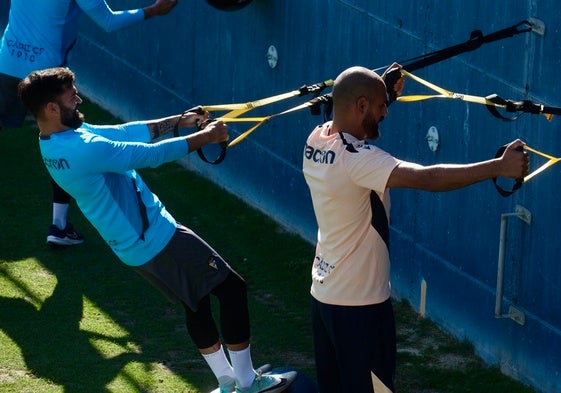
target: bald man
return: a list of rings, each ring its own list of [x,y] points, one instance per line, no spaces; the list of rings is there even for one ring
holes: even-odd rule
[[[380,138],[379,124],[388,114],[387,102],[388,98],[384,78],[390,69],[400,68],[394,63],[382,77],[363,67],[352,67],[342,72],[335,80],[332,93],[334,119],[315,128],[309,136],[304,149],[303,170],[311,195],[318,226],[318,240],[312,270],[312,321],[317,377],[320,393],[349,393],[394,392],[396,348],[395,321],[390,297],[389,220],[390,200],[389,189],[394,187],[411,188],[429,191],[448,191],[464,187],[493,177],[522,178],[528,171],[528,157],[526,153],[516,150],[525,144],[518,139],[510,143],[501,157],[472,164],[443,164],[424,166],[399,159],[366,141]],[[403,89],[403,76],[392,86],[397,95]]]

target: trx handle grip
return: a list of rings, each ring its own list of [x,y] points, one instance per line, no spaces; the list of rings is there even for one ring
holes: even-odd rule
[[[215,165],[221,163],[225,158],[228,145],[227,141],[218,143],[221,148],[221,151],[217,158],[213,160],[209,160],[205,155],[202,148],[197,149],[197,153],[200,159],[205,162],[211,164]],[[185,111],[185,113],[192,112],[196,113],[201,115],[205,113],[205,112],[202,106],[198,106]],[[213,121],[213,119],[208,119],[198,124],[197,125],[197,130],[201,130],[205,128],[209,123]]]
[[[224,141],[219,143],[220,148],[221,146],[221,151],[217,158],[213,160],[209,160],[205,155],[202,148],[197,149],[197,153],[200,159],[207,163],[215,165],[221,163],[225,158],[228,145],[228,142]],[[200,130],[204,129],[209,123],[213,121],[212,119],[208,119],[198,125],[197,129]]]
[[[515,183],[510,191],[504,189],[497,184],[497,179],[495,176],[492,180],[497,190],[501,196],[506,197],[511,195],[519,189],[522,185],[524,180],[521,178],[515,180]],[[507,145],[503,145],[496,151],[495,158],[501,157],[506,149]],[[520,146],[516,148],[516,150],[522,152],[524,147]]]
[[[401,71],[399,67],[395,67],[383,75],[383,78],[386,86],[387,98],[386,105],[388,106],[392,103],[397,99],[397,94],[394,87],[397,82],[402,76]]]

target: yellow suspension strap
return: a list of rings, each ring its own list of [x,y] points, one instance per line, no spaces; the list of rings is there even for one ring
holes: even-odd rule
[[[445,89],[423,79],[403,69],[400,70],[402,74],[431,89],[440,94],[409,95],[396,97],[396,101],[401,102],[414,102],[437,98],[444,98],[461,100],[486,105],[494,105],[494,103],[483,97],[475,96],[464,94],[456,93]]]
[[[524,177],[523,181],[526,182],[538,174],[561,161],[561,158],[555,157],[539,151],[528,146],[525,146],[524,149],[533,153],[541,156],[547,159],[547,161],[534,171],[526,176]]]
[[[505,100],[494,94],[484,97],[453,92],[436,85],[417,76],[401,68],[402,75],[406,76],[427,87],[440,94],[424,95],[409,95],[397,97],[396,101],[401,102],[413,102],[437,98],[442,98],[453,99],[485,105],[493,115],[503,120],[511,121],[517,119],[522,113],[543,114],[550,122],[555,114],[561,114],[561,108],[546,106],[542,104],[535,104],[528,100],[520,101]],[[513,118],[508,118],[503,116],[498,112],[497,108],[505,109],[508,112],[521,112]]]
[[[511,190],[506,190],[501,187],[497,184],[497,178],[492,179],[497,190],[502,197],[507,197],[511,195],[519,189],[522,185],[522,184],[527,182],[535,176],[561,161],[561,158],[555,157],[535,149],[529,146],[525,145],[523,149],[538,155],[548,160],[535,170],[524,177],[525,178],[517,179]],[[501,156],[504,152],[506,148],[506,145],[499,148],[495,156],[497,158]],[[516,150],[522,151],[521,146]]]
[[[207,159],[202,149],[197,150],[199,157],[205,162],[212,164],[219,164],[225,159],[227,148],[233,146],[238,143],[260,126],[272,118],[278,116],[310,106],[308,103],[303,104],[285,111],[272,115],[260,117],[250,117],[240,118],[238,117],[255,108],[267,105],[291,98],[308,94],[313,94],[317,97],[325,87],[332,86],[334,81],[330,79],[323,82],[314,84],[310,86],[304,85],[297,90],[288,92],[246,103],[238,103],[217,105],[197,106],[186,111],[183,113],[194,112],[200,114],[204,114],[205,112],[228,111],[227,113],[219,117],[208,120],[198,125],[198,129],[203,129],[211,120],[219,120],[226,123],[235,122],[255,122],[256,124],[229,143],[225,142],[220,143],[221,151],[219,155],[216,159],[212,160]],[[175,127],[174,136],[178,135],[178,122]]]
[[[274,117],[300,109],[309,107],[314,115],[321,113],[321,106],[325,107],[325,117],[330,117],[332,103],[331,94],[320,95],[321,91],[326,87],[334,85],[332,79],[310,86],[304,86],[297,90],[251,102],[239,104],[213,105],[199,107],[204,111],[230,111],[217,119],[227,122],[253,122],[257,123],[224,147],[221,156],[225,156],[225,149],[239,143],[261,125]],[[545,26],[541,20],[530,18],[517,24],[484,36],[480,29],[472,32],[468,41],[446,48],[400,62],[405,69],[412,71],[450,58],[462,53],[475,50],[484,44],[532,31],[541,35],[545,34]],[[316,97],[308,102],[280,113],[268,116],[240,118],[238,117],[255,108],[293,97],[305,95],[312,92]],[[452,93],[442,89],[442,93],[448,98],[461,98],[466,101],[474,97],[478,99],[473,102],[485,103],[488,108],[502,107],[509,108],[509,103],[501,104],[496,101],[488,100],[478,97]],[[394,101],[394,91],[390,89],[388,93],[390,97],[388,104]],[[219,160],[211,161],[207,160],[200,150],[199,154],[204,161],[218,164]],[[396,80],[385,80],[389,86],[393,86]],[[396,72],[392,78],[397,78],[400,74]],[[407,102],[404,98],[402,101]]]
[[[330,117],[332,105],[331,94],[320,95],[321,91],[326,87],[334,85],[332,79],[327,81],[309,86],[304,86],[297,90],[247,103],[203,106],[201,110],[212,111],[230,111],[218,118],[225,122],[253,122],[257,123],[232,141],[227,147],[233,146],[244,139],[261,125],[274,117],[300,109],[309,107],[314,115],[321,114],[321,106],[325,107],[324,118]],[[511,37],[520,34],[532,31],[543,36],[545,29],[543,21],[533,18],[528,19],[507,28],[485,35],[480,30],[476,30],[472,32],[468,41],[446,48],[399,62],[406,69],[412,71],[444,60],[465,52],[472,51],[480,47],[484,44]],[[293,97],[305,95],[312,92],[316,97],[309,102],[283,112],[271,116],[239,118],[240,116],[255,108]],[[397,72],[385,82],[392,87],[400,74]],[[395,100],[394,91],[389,89],[389,99],[388,104]],[[217,163],[206,160],[200,151],[199,154],[206,162]],[[465,100],[471,96],[462,95]],[[446,97],[450,99],[459,97]],[[495,103],[493,107],[500,105]],[[226,148],[223,148],[223,156]],[[490,100],[487,104],[494,102]],[[393,83],[390,78],[394,78]]]
[[[311,107],[313,104],[312,100],[304,103],[281,112],[275,114],[262,117],[230,118],[232,117],[220,117],[216,120],[221,120],[225,122],[253,122],[257,123],[241,134],[228,144],[228,148],[234,146],[243,140],[248,136],[260,126],[271,119],[280,116],[293,112],[306,108]]]
[[[263,124],[273,118],[299,110],[312,105],[308,102],[289,109],[272,115],[257,117],[238,117],[251,110],[294,97],[303,96],[307,94],[313,94],[317,97],[324,89],[333,85],[334,81],[330,79],[323,82],[314,84],[310,86],[305,85],[296,90],[246,103],[215,105],[201,106],[188,111],[198,110],[202,112],[229,111],[225,114],[213,119],[222,121],[226,123],[243,122],[256,123],[228,144],[222,145],[222,152],[218,159],[213,161],[207,160],[202,151],[198,151],[199,155],[203,161],[214,164],[221,162],[224,158],[226,149],[236,145]]]

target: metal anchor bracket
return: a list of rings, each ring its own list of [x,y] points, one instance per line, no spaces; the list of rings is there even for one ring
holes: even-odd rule
[[[539,35],[540,35],[544,36],[546,27],[545,28],[545,23],[539,19],[533,17],[529,17],[527,22],[531,23],[531,27],[532,31]]]
[[[516,205],[514,213],[506,213],[501,215],[500,239],[498,263],[496,295],[495,310],[495,318],[509,318],[521,325],[525,325],[525,314],[515,307],[511,305],[507,314],[502,313],[503,284],[504,274],[506,238],[507,219],[510,217],[517,217],[529,225],[531,225],[531,213],[525,208],[519,205]]]

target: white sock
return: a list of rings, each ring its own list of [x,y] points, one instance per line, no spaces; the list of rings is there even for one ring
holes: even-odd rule
[[[223,383],[230,378],[233,380],[235,377],[233,369],[225,355],[225,354],[222,345],[219,350],[213,353],[209,354],[201,354],[211,369],[217,379],[219,383]]]
[[[67,217],[69,208],[69,204],[67,204],[53,203],[53,219],[52,224],[56,226],[63,231],[66,227],[67,223]]]
[[[236,377],[239,387],[244,388],[251,386],[255,377],[255,373],[252,362],[250,350],[250,345],[248,347],[240,351],[236,351],[228,350],[230,357],[234,373]]]

